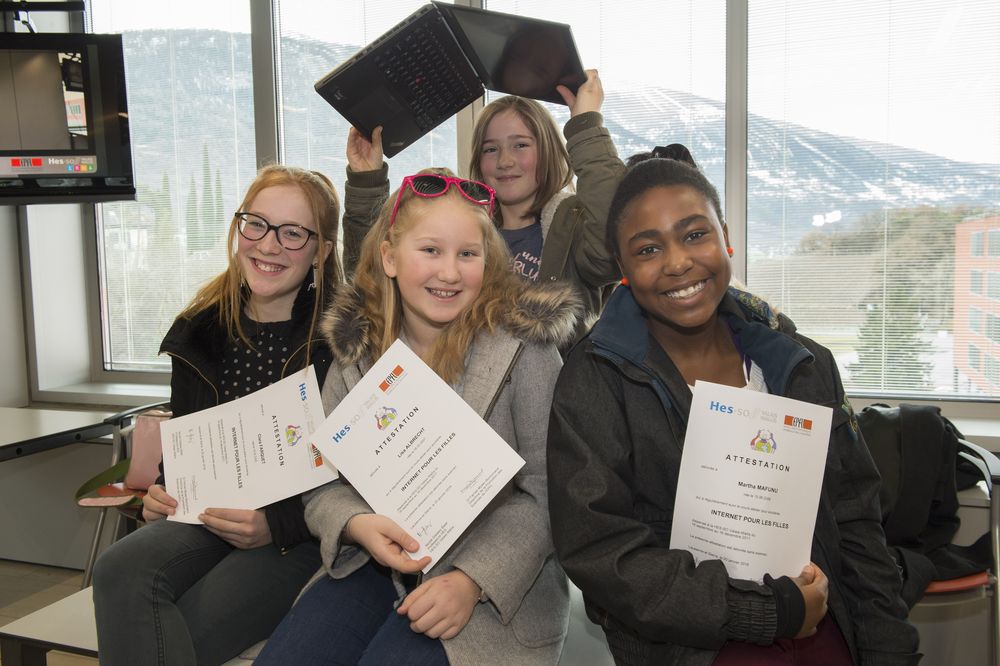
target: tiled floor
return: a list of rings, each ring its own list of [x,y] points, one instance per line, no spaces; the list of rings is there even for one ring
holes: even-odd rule
[[[0,560],[0,627],[74,593],[79,591],[82,580],[82,571],[43,566],[5,560]],[[57,652],[49,652],[48,657],[48,666],[92,666],[97,664],[97,659]]]

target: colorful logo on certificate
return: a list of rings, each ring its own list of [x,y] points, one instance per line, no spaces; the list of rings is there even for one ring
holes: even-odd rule
[[[323,465],[323,459],[321,454],[317,448],[314,444],[310,444],[310,447],[313,459],[313,463],[314,467],[318,468]]]
[[[750,443],[752,450],[759,452],[773,453],[776,450],[777,446],[772,432],[766,429],[760,429]]]
[[[302,439],[301,426],[287,425],[285,431],[286,440],[289,446],[294,446]]]
[[[812,421],[813,420],[789,415],[784,415],[784,426],[789,427],[804,431],[811,431],[812,427]]]
[[[387,392],[394,382],[398,380],[402,375],[404,371],[401,365],[397,365],[385,379],[380,383],[379,387],[383,392]]]
[[[398,413],[396,409],[389,407],[382,407],[377,410],[375,416],[377,428],[383,430],[391,425],[395,420]]]

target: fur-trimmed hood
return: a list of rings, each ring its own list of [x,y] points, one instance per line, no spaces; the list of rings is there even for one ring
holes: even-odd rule
[[[514,307],[504,315],[501,327],[514,337],[526,342],[562,346],[572,340],[577,322],[582,312],[582,302],[571,286],[564,283],[527,284],[519,296]],[[337,362],[343,364],[353,364],[363,360],[369,345],[369,322],[361,316],[363,296],[350,284],[342,284],[337,289],[333,301],[322,317],[319,330],[328,343]]]

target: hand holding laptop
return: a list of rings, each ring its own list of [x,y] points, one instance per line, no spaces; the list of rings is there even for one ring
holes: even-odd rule
[[[382,145],[382,127],[378,126],[374,129],[370,140],[355,127],[350,128],[347,144],[346,153],[349,168],[354,172],[374,171],[381,169],[383,164]]]
[[[587,69],[585,72],[587,79],[574,94],[571,89],[564,85],[557,85],[556,89],[570,109],[572,117],[591,111],[600,111],[604,98],[603,87],[596,69]]]

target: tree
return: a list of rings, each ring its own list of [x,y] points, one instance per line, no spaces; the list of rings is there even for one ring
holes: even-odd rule
[[[906,285],[894,281],[888,286],[884,295],[881,289],[870,292],[861,304],[868,312],[859,330],[857,344],[858,362],[849,365],[851,388],[879,390],[887,388],[910,390],[923,390],[929,387],[930,364],[920,359],[920,352],[926,347],[921,335],[925,327],[923,317],[913,291]]]

